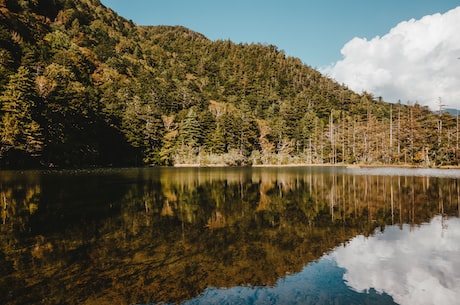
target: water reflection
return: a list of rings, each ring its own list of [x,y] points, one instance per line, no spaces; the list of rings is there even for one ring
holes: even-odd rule
[[[397,226],[388,226],[384,232],[377,231],[375,235],[370,237],[359,235],[344,246],[340,246],[317,261],[309,264],[299,273],[279,280],[274,287],[235,287],[227,289],[208,288],[201,296],[184,303],[184,305],[197,304],[395,304],[407,305],[416,304],[457,304],[460,294],[460,246],[458,242],[460,238],[460,222],[459,218],[443,219],[439,216],[428,223],[415,228],[406,225],[401,228]]]
[[[384,303],[391,300],[392,292],[367,279],[369,287],[357,286],[351,290],[342,279],[351,276],[347,267],[330,259],[319,259],[326,253],[351,240],[350,245],[361,236],[371,236],[378,232],[391,232],[395,229],[416,228],[437,215],[450,216],[459,215],[460,192],[458,179],[450,176],[441,178],[430,175],[405,176],[404,172],[381,175],[369,174],[338,168],[265,169],[178,169],[160,168],[50,172],[3,172],[0,177],[0,202],[2,206],[2,219],[0,243],[0,295],[6,295],[5,304],[37,303],[42,304],[119,304],[167,302],[204,302],[200,295],[212,295],[224,288],[229,292],[242,290],[270,296],[274,289],[282,289],[291,281],[298,282],[305,270],[324,270],[309,273],[311,283],[307,301],[349,299],[365,302],[370,298]],[[338,275],[336,284],[327,287],[324,269]],[[290,291],[283,300],[289,300]]]
[[[398,227],[387,227],[384,233],[378,233],[370,239],[360,236],[354,238],[344,247],[337,248],[330,256],[335,259],[338,265],[346,270],[344,277],[348,285],[357,291],[367,291],[372,288],[378,291],[390,294],[396,302],[403,305],[416,304],[457,304],[460,297],[460,220],[456,218],[445,219],[438,216],[429,223],[415,228],[405,225],[402,230]]]

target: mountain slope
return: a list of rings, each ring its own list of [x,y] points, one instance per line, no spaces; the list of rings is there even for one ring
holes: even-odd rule
[[[202,35],[184,27],[159,26],[141,27],[119,16],[96,0],[43,0],[29,1],[1,0],[0,5],[0,58],[1,138],[0,158],[2,166],[61,166],[171,164],[185,163],[243,165],[252,164],[317,163],[392,163],[457,164],[456,126],[454,118],[446,114],[441,117],[435,116],[427,109],[416,104],[412,106],[391,105],[375,99],[367,93],[358,94],[326,77],[297,59],[287,56],[275,46],[258,44],[236,44],[230,41],[211,41]]]

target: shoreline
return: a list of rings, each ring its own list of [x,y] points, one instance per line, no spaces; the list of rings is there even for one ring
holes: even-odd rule
[[[408,164],[354,164],[336,163],[334,164],[330,163],[318,164],[296,163],[290,164],[260,164],[245,166],[241,167],[256,168],[276,168],[299,167],[343,167],[351,169],[368,168],[421,168],[448,169],[460,169],[460,165],[429,166],[424,166]],[[203,164],[193,163],[191,164],[176,164],[170,167],[185,168],[203,168],[234,167],[239,167],[225,164]]]
[[[318,164],[296,163],[286,164],[263,164],[235,166],[222,163],[212,164],[206,164],[192,163],[188,164],[182,163],[169,166],[155,165],[127,166],[98,166],[80,167],[76,168],[72,167],[56,167],[48,168],[50,167],[34,168],[0,168],[0,171],[28,171],[35,170],[39,171],[44,170],[54,171],[65,170],[85,170],[119,168],[156,168],[310,168],[327,167],[334,168],[332,167],[351,169],[382,168],[419,169],[435,169],[458,170],[460,169],[460,165],[425,166],[406,164],[350,164],[338,163],[334,164],[330,163]]]

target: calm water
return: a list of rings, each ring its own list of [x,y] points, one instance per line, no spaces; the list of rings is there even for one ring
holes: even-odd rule
[[[315,168],[252,169],[242,168],[214,169],[176,169],[172,168],[63,171],[0,172],[0,304],[329,304],[456,304],[460,296],[460,170],[370,169]]]

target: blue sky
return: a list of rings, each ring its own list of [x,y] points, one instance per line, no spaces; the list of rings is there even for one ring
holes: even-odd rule
[[[439,97],[443,98],[446,105],[460,107],[460,59],[460,44],[458,32],[460,28],[460,0],[386,0],[382,1],[366,0],[324,0],[320,1],[306,0],[234,0],[228,1],[208,0],[100,0],[103,4],[139,25],[181,25],[203,34],[211,40],[228,39],[236,43],[240,42],[273,44],[290,56],[298,57],[306,64],[347,85],[356,92],[367,91],[388,101],[417,102],[434,108]],[[414,54],[426,52],[415,61],[407,52],[413,52],[413,45],[418,47]],[[392,51],[385,54],[377,53],[376,49]],[[446,14],[459,6],[458,12]],[[425,40],[425,36],[438,38]]]

